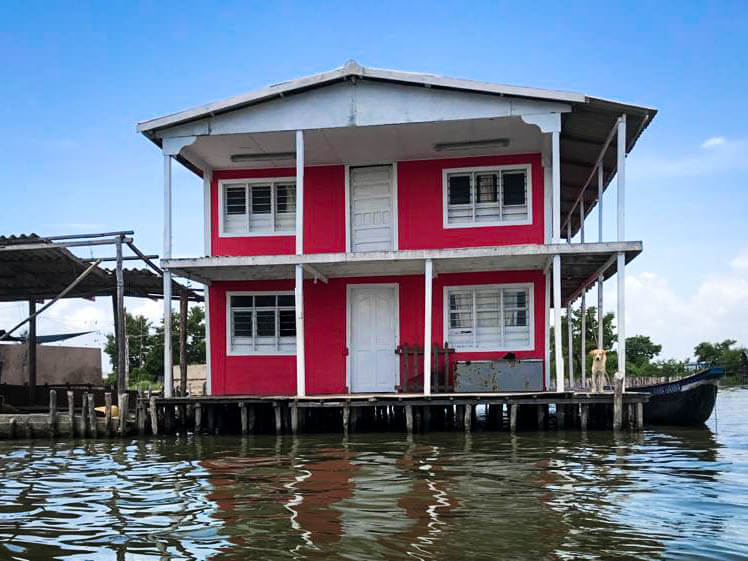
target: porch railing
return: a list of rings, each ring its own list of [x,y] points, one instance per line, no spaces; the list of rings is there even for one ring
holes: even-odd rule
[[[404,393],[418,393],[423,392],[423,366],[424,350],[423,346],[403,344],[398,346],[394,352],[400,356],[400,382],[396,387],[396,391]],[[432,363],[431,370],[431,393],[441,393],[454,391],[454,367],[450,357],[455,351],[447,346],[434,343],[431,349]]]

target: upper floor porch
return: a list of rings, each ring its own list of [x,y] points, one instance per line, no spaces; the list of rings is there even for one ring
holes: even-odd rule
[[[521,88],[369,68],[350,62],[340,69],[276,85],[245,95],[139,124],[139,130],[164,150],[166,183],[165,228],[171,231],[170,165],[174,158],[202,176],[204,181],[205,257],[358,253],[561,243],[576,236],[655,111],[651,109],[617,103],[572,93]],[[588,235],[586,241],[623,241],[623,192],[619,193],[619,235],[613,240]],[[170,257],[170,247],[164,247],[164,257]]]

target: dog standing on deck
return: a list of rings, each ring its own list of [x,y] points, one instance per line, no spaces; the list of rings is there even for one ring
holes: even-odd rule
[[[591,387],[590,389],[592,393],[600,393],[604,391],[605,387],[609,382],[606,370],[606,361],[607,351],[603,349],[594,349],[589,353],[592,358],[591,379]]]

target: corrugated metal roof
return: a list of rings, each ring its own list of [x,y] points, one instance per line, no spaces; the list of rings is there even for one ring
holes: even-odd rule
[[[32,244],[50,246],[8,251],[0,251],[0,301],[18,301],[34,299],[48,299],[57,296],[84,271],[89,267],[90,263],[79,258],[66,248],[53,245],[49,242],[36,234],[0,236],[0,247],[7,246]],[[161,277],[149,269],[124,269],[125,296],[162,298],[163,290]],[[116,291],[115,276],[112,270],[97,267],[72,291],[68,294],[67,298],[103,296],[111,295]],[[202,297],[186,287],[173,281],[173,298],[178,298],[181,290],[187,290],[190,300],[199,301]]]

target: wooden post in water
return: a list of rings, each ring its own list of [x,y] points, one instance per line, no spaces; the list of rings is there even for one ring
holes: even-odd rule
[[[13,416],[9,421],[9,436],[12,440],[16,437],[16,433],[17,419]]]
[[[81,418],[81,435],[85,438],[88,434],[88,425],[87,418],[88,420],[87,409],[87,393],[82,391]]]
[[[241,435],[248,435],[248,419],[247,404],[244,402],[239,402],[240,413],[241,423]]]
[[[248,410],[248,433],[253,434],[255,431],[256,417],[256,413],[255,406],[250,404],[247,408]]]
[[[129,397],[128,393],[122,393],[119,397],[119,411],[120,415],[119,420],[119,432],[120,436],[125,436],[127,431],[127,427],[128,405]]]
[[[623,406],[623,389],[624,375],[617,371],[614,377],[614,398],[613,429],[616,431],[620,430],[622,426]]]
[[[405,412],[406,428],[408,435],[412,435],[413,431],[413,410],[412,405],[405,405]]]
[[[519,405],[513,402],[510,406],[510,432],[515,434],[517,427],[517,418]]]
[[[147,414],[145,402],[141,394],[137,398],[137,402],[136,411],[138,432],[141,436],[145,434],[146,418]]]
[[[70,422],[70,436],[73,437],[75,436],[75,427],[74,404],[74,391],[69,390],[67,391],[68,409],[68,414]]]
[[[473,405],[468,403],[464,407],[464,416],[463,420],[464,424],[464,430],[466,433],[471,431],[472,419],[472,415]]]
[[[156,400],[156,396],[151,396],[149,400],[149,405],[151,421],[151,427],[153,435],[158,435],[158,420]]]
[[[290,405],[291,430],[293,435],[297,435],[299,426],[299,413],[298,404],[294,403]]]
[[[274,413],[275,421],[275,429],[276,435],[280,435],[282,432],[282,413],[280,404],[276,402],[273,402]]]
[[[427,405],[422,408],[423,410],[423,428],[424,432],[430,431],[431,427],[431,413],[432,413],[430,405]]]
[[[542,404],[536,406],[537,422],[537,428],[542,431],[545,427],[545,423],[546,417],[547,406]]]
[[[344,436],[348,436],[349,432],[350,414],[350,406],[347,402],[342,409],[342,418],[343,430]]]
[[[194,424],[195,422],[194,431],[196,434],[200,434],[202,427],[202,406],[200,402],[196,402],[194,406]]]
[[[56,390],[51,389],[49,393],[49,420],[48,420],[50,435],[51,438],[54,438],[56,434],[57,416],[57,407]]]
[[[639,401],[636,405],[636,430],[642,430],[644,425],[643,414],[643,403]]]
[[[89,392],[88,399],[88,418],[91,434],[94,438],[98,438],[98,426],[96,417],[95,406],[94,394]]]
[[[107,436],[111,437],[112,429],[111,431],[112,407],[112,399],[111,392],[105,392],[104,396],[105,400],[105,431]]]
[[[589,404],[581,404],[580,409],[580,425],[582,431],[586,431],[588,426],[589,414]]]

